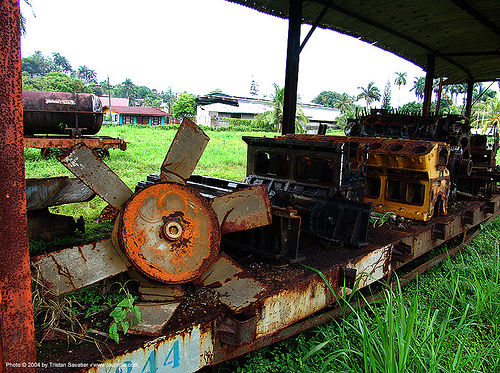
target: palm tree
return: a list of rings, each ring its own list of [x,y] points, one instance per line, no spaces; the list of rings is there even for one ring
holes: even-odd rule
[[[342,93],[338,98],[335,103],[335,108],[339,109],[342,114],[343,114],[352,109],[354,101],[353,97],[345,93]]]
[[[281,131],[281,128],[283,120],[284,94],[284,88],[280,88],[276,83],[273,83],[275,91],[271,98],[271,103],[272,109],[263,113],[257,115],[253,121],[262,122],[268,130]],[[295,124],[295,128],[297,132],[304,132],[303,126],[305,126],[309,121],[303,112],[299,105],[297,105],[296,112]]]
[[[473,115],[477,118],[471,123],[473,127],[481,129],[481,133],[485,133],[489,128],[500,128],[500,100],[496,97],[489,97],[485,103],[478,104],[478,108]]]
[[[362,87],[358,87],[361,91],[361,93],[357,96],[357,100],[364,99],[366,102],[366,108],[368,108],[371,103],[375,102],[380,100],[381,96],[379,88],[375,86],[374,82],[370,82],[366,88]]]
[[[87,84],[92,83],[97,83],[96,74],[97,73],[93,70],[84,65],[78,68],[77,77],[85,83]]]
[[[127,78],[126,78],[122,85],[126,91],[125,96],[129,98],[135,93],[135,86],[131,79]]]
[[[52,70],[66,73],[70,73],[72,70],[72,68],[68,60],[58,52],[54,52],[53,54],[52,52]]]
[[[414,89],[417,100],[418,101],[423,100],[424,96],[425,86],[425,77],[418,77],[420,78],[415,77],[414,80],[414,84],[412,88],[409,90],[413,91]]]
[[[406,78],[408,73],[404,72],[395,72],[396,76],[396,78],[394,82],[394,84],[398,86],[398,108],[400,105],[400,89],[401,85],[405,86],[407,82]]]

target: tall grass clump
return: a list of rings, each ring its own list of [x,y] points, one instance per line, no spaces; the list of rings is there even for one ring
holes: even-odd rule
[[[306,359],[322,350],[327,348],[330,343],[342,341],[360,341],[356,344],[347,343],[326,353],[323,359],[324,363],[322,367],[322,371],[328,371],[335,366],[343,371],[384,372],[392,372],[439,371],[447,365],[444,359],[443,351],[450,342],[460,344],[460,333],[467,327],[471,325],[467,318],[468,311],[457,317],[452,316],[452,307],[446,310],[432,309],[421,309],[416,295],[409,301],[405,301],[399,282],[396,287],[384,290],[381,299],[368,305],[365,309],[353,310],[351,315],[338,323],[341,335],[349,338],[335,339],[328,339],[311,350]],[[457,367],[464,363],[460,347],[456,353],[455,360],[451,365]],[[452,297],[451,306],[456,301]]]
[[[426,273],[402,290],[398,282],[385,288],[380,299],[368,305],[363,309],[351,309],[351,314],[316,329],[311,339],[309,352],[303,356],[311,371],[348,372],[500,372],[500,251],[498,241],[500,234],[500,222],[496,221],[489,227],[463,251]]]

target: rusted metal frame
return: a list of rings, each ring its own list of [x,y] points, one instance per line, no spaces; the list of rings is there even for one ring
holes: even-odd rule
[[[74,138],[66,137],[24,137],[24,147],[29,148],[37,148],[41,149],[50,148],[68,148],[79,143],[84,143],[89,147],[93,149],[111,149],[117,148],[123,151],[126,150],[126,143],[122,138],[102,137],[96,137],[91,136],[87,137]]]
[[[35,368],[22,365],[36,361],[35,347],[28,237],[27,230],[23,140],[23,116],[21,78],[20,37],[20,15],[19,2],[15,0],[2,1],[0,8],[0,162],[0,252],[0,356],[1,370],[31,372]]]
[[[443,82],[443,77],[440,77],[439,80],[439,86],[437,96],[436,110],[435,113],[437,115],[439,114],[439,110],[441,101],[442,90]]]
[[[299,49],[299,54],[300,54],[310,38],[314,32],[329,9],[329,6],[324,6],[323,10],[320,13],[311,28],[306,36],[302,42]],[[330,5],[332,1],[330,0]]]
[[[324,280],[317,274],[312,273],[292,287],[281,290],[262,300],[262,309],[257,314],[257,322],[250,317],[240,320],[243,324],[235,328],[214,315],[212,319],[170,333],[121,356],[105,361],[103,367],[91,368],[90,371],[105,372],[104,365],[112,363],[125,369],[127,362],[145,362],[147,367],[170,363],[168,357],[173,344],[179,342],[182,347],[179,351],[182,360],[188,362],[185,371],[195,372],[202,367],[222,362],[297,334],[331,319],[345,314],[346,309],[338,308],[327,310],[325,314],[318,314],[321,310],[335,302],[335,298],[327,287]],[[358,282],[359,289],[366,286],[389,275],[395,268],[391,262],[395,252],[394,245],[404,252],[404,247],[395,241],[387,245],[378,247],[375,251],[355,258],[346,263],[345,271],[356,270],[359,276],[364,276]],[[471,208],[471,227],[461,225],[459,233],[456,229],[454,237],[458,237],[465,232],[462,243],[469,241],[479,231],[478,224],[490,222],[500,211],[498,207],[499,195],[491,201],[494,205],[488,217],[481,213],[486,203],[476,203]],[[322,271],[328,282],[341,292],[342,288],[340,267],[337,265]],[[410,280],[430,267],[447,258],[451,254],[443,253],[438,260],[434,259],[407,274],[400,283],[405,284],[406,279]],[[236,331],[235,337],[243,344],[239,346],[225,345],[221,343],[221,333],[229,337]],[[431,241],[424,252],[428,252],[446,241]],[[433,227],[425,227],[420,231],[414,232],[415,236],[425,234]],[[415,257],[405,256],[404,262],[400,266],[410,262]],[[464,214],[458,213],[453,219],[459,219]],[[438,221],[444,224],[449,218],[443,218]],[[366,276],[370,272],[372,277]],[[196,357],[187,359],[188,356]],[[375,299],[370,297],[368,301]]]
[[[247,352],[257,349],[299,333],[329,320],[334,316],[340,316],[345,314],[346,309],[328,310],[326,315],[320,315],[318,319],[314,317],[301,321],[297,318],[290,318],[283,322],[284,327],[270,325],[264,326],[255,341],[241,346],[219,346],[214,352],[214,363],[218,363],[241,355]],[[418,254],[405,256],[404,262],[392,264],[395,253],[395,246],[399,246],[394,242],[386,246],[380,247],[373,252],[358,258],[348,263],[348,269],[356,269],[358,274],[358,287],[362,288],[388,275],[394,270],[410,262],[417,257],[428,252],[445,242],[445,240],[433,240],[428,242],[428,246]],[[485,219],[480,213],[483,204],[478,203],[469,211],[473,216],[469,222],[473,224],[468,229],[466,225],[460,227],[460,232],[454,232],[453,237],[458,237],[463,233],[462,248],[464,243],[468,242],[480,231],[476,228],[483,222],[489,223],[499,213],[493,208],[493,215]],[[458,251],[458,249],[441,255],[438,259],[434,258],[406,275],[400,283],[403,285],[413,279],[419,274]],[[414,234],[413,240],[423,242],[427,234],[434,229],[430,226]],[[284,303],[281,299],[281,292],[263,301],[264,307],[268,304],[272,304],[274,300],[279,306]],[[292,294],[302,287],[297,284],[297,288],[287,289],[287,296],[296,297],[295,300],[300,303],[299,295],[303,297],[303,293]],[[309,287],[321,284],[322,280],[318,277],[314,276],[308,279]],[[335,288],[337,282],[331,282],[334,276],[331,270],[322,272]],[[315,313],[313,307],[305,307],[309,310],[304,310],[301,319]],[[328,306],[335,299],[326,297],[324,301],[324,307]],[[458,213],[455,217],[455,223],[461,221],[463,215]],[[320,290],[314,292],[315,302],[319,301],[318,296]],[[366,269],[372,269],[371,276],[366,276]],[[451,240],[453,232],[450,231],[446,237]],[[439,220],[443,222],[446,218]],[[498,202],[498,197],[494,203]],[[297,322],[292,324],[293,320]],[[371,300],[375,298],[367,298]]]
[[[430,115],[431,103],[432,100],[433,82],[435,70],[435,56],[430,53],[427,57],[427,61],[426,72],[427,70],[425,81],[424,93],[423,110],[423,115]]]
[[[452,0],[457,6],[466,12],[483,25],[489,29],[496,34],[500,36],[500,28],[492,22],[477,10],[470,4],[464,0]]]
[[[300,35],[302,19],[302,0],[289,0],[289,22],[286,67],[285,80],[283,113],[282,134],[295,133],[295,123],[297,100],[298,74],[299,70],[300,40]]]
[[[361,308],[374,301],[381,298],[382,292],[380,292],[351,303],[347,306],[337,307],[327,311],[319,311],[317,315],[311,317],[284,328],[273,334],[259,338],[253,342],[236,347],[227,347],[214,350],[214,364],[220,363],[259,349],[289,338],[318,326],[332,320],[346,315]],[[405,275],[399,278],[399,283],[401,287],[406,285],[431,268],[439,264],[445,260],[459,252],[479,234],[480,230],[476,231],[465,237],[462,243],[431,259],[420,265]],[[390,285],[393,289],[397,286],[397,282]],[[493,218],[490,218],[486,224],[489,224]]]
[[[467,83],[467,90],[466,103],[465,110],[464,114],[466,118],[470,119],[471,114],[472,106],[473,93],[474,81],[470,80]]]
[[[338,12],[346,15],[350,17],[386,32],[426,50],[428,52],[436,56],[440,54],[438,51],[431,48],[425,44],[418,41],[389,27],[388,27],[370,19],[362,16],[354,12],[340,6],[334,4],[328,5],[328,0],[315,0],[315,2],[322,4],[326,6],[327,5],[332,9]],[[464,72],[470,77],[472,77],[471,73],[466,67],[459,63],[445,56],[441,57],[449,63],[455,66]]]

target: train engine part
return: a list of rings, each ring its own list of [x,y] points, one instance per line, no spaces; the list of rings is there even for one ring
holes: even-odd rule
[[[348,155],[343,162],[338,161],[338,171],[342,174],[342,182],[334,187],[346,200],[355,195],[354,200],[372,203],[376,212],[393,212],[402,217],[423,221],[428,221],[434,214],[445,215],[447,210],[450,186],[450,173],[447,167],[450,162],[450,146],[443,142],[365,137],[342,137],[318,135],[287,135],[282,138],[296,142],[301,141],[310,144],[345,144]],[[249,157],[249,169],[259,171],[256,165],[259,154],[268,149],[253,147]],[[348,189],[354,187],[355,193],[345,193],[345,184],[349,185]],[[249,176],[250,183],[256,183],[252,180],[259,180],[263,176]],[[324,174],[324,170],[316,166],[312,172]],[[363,186],[363,196],[359,197],[359,186]],[[253,165],[251,159],[251,153],[255,153]],[[319,151],[313,150],[316,157]],[[298,146],[294,143],[294,149]]]
[[[423,115],[400,113],[395,113],[385,109],[372,109],[369,114],[361,115],[353,119],[349,119],[345,131],[347,136],[379,137],[446,142],[452,147],[460,146],[464,152],[464,158],[468,159],[470,155],[470,127],[468,119],[460,115],[448,115],[444,116],[432,115],[423,116]]]
[[[98,97],[93,94],[85,93],[55,92],[35,91],[23,90],[23,115],[24,135],[45,134],[60,134],[76,136],[97,134],[101,128],[103,120],[102,106]]]
[[[446,143],[414,140],[379,139],[375,138],[365,138],[369,147],[368,169],[364,196],[366,202],[371,202],[376,212],[393,212],[399,216],[415,220],[428,221],[434,216],[446,215],[448,208],[450,181],[450,173],[447,167],[451,149]]]
[[[277,252],[284,252],[282,242],[297,242],[299,226],[303,232],[326,240],[353,247],[360,247],[366,244],[369,217],[371,208],[369,204],[363,202],[363,197],[367,166],[367,151],[363,144],[344,137],[321,136],[315,137],[296,135],[287,135],[275,138],[243,137],[248,146],[246,183],[252,185],[266,185],[269,191],[274,215],[275,232],[288,232],[292,226],[298,232],[292,237],[285,237],[281,234],[279,239],[265,239],[261,242],[280,242]]]
[[[498,146],[498,133],[493,133],[493,142],[489,143],[487,135],[472,134],[468,119],[459,115],[422,115],[392,112],[382,109],[372,109],[369,114],[361,115],[348,121],[345,131],[348,136],[374,137],[444,142],[450,146],[450,151],[447,167],[450,173],[450,198],[455,199],[460,195],[469,198],[490,197],[496,188],[496,183],[500,180],[500,176],[496,171],[495,159]]]

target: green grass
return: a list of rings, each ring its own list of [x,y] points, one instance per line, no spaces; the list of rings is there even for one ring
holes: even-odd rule
[[[489,226],[462,252],[432,269],[402,289],[386,290],[384,298],[368,307],[272,346],[264,348],[218,367],[219,372],[476,372],[500,372],[500,255],[499,251],[500,223],[498,219]],[[116,127],[105,126],[100,134],[124,137],[128,144],[128,151],[113,150],[106,162],[130,188],[135,188],[136,183],[152,173],[157,173],[176,130],[130,126]],[[211,140],[195,172],[201,174],[241,181],[245,177],[246,159],[246,145],[241,139],[242,135],[275,136],[271,133],[247,133],[206,131]],[[92,223],[106,204],[98,197],[89,202],[52,208],[53,211],[75,216],[84,215],[90,232],[80,240],[96,237],[111,230],[111,224]],[[43,160],[36,149],[26,149],[26,177],[44,177],[70,175],[56,159]],[[88,313],[97,312],[102,304],[113,305],[117,300],[101,295],[111,293],[92,286],[89,291],[79,291],[74,296],[75,301],[90,306]],[[70,237],[56,241],[50,245],[66,246],[76,241]],[[47,247],[45,243],[31,242],[31,250]]]

